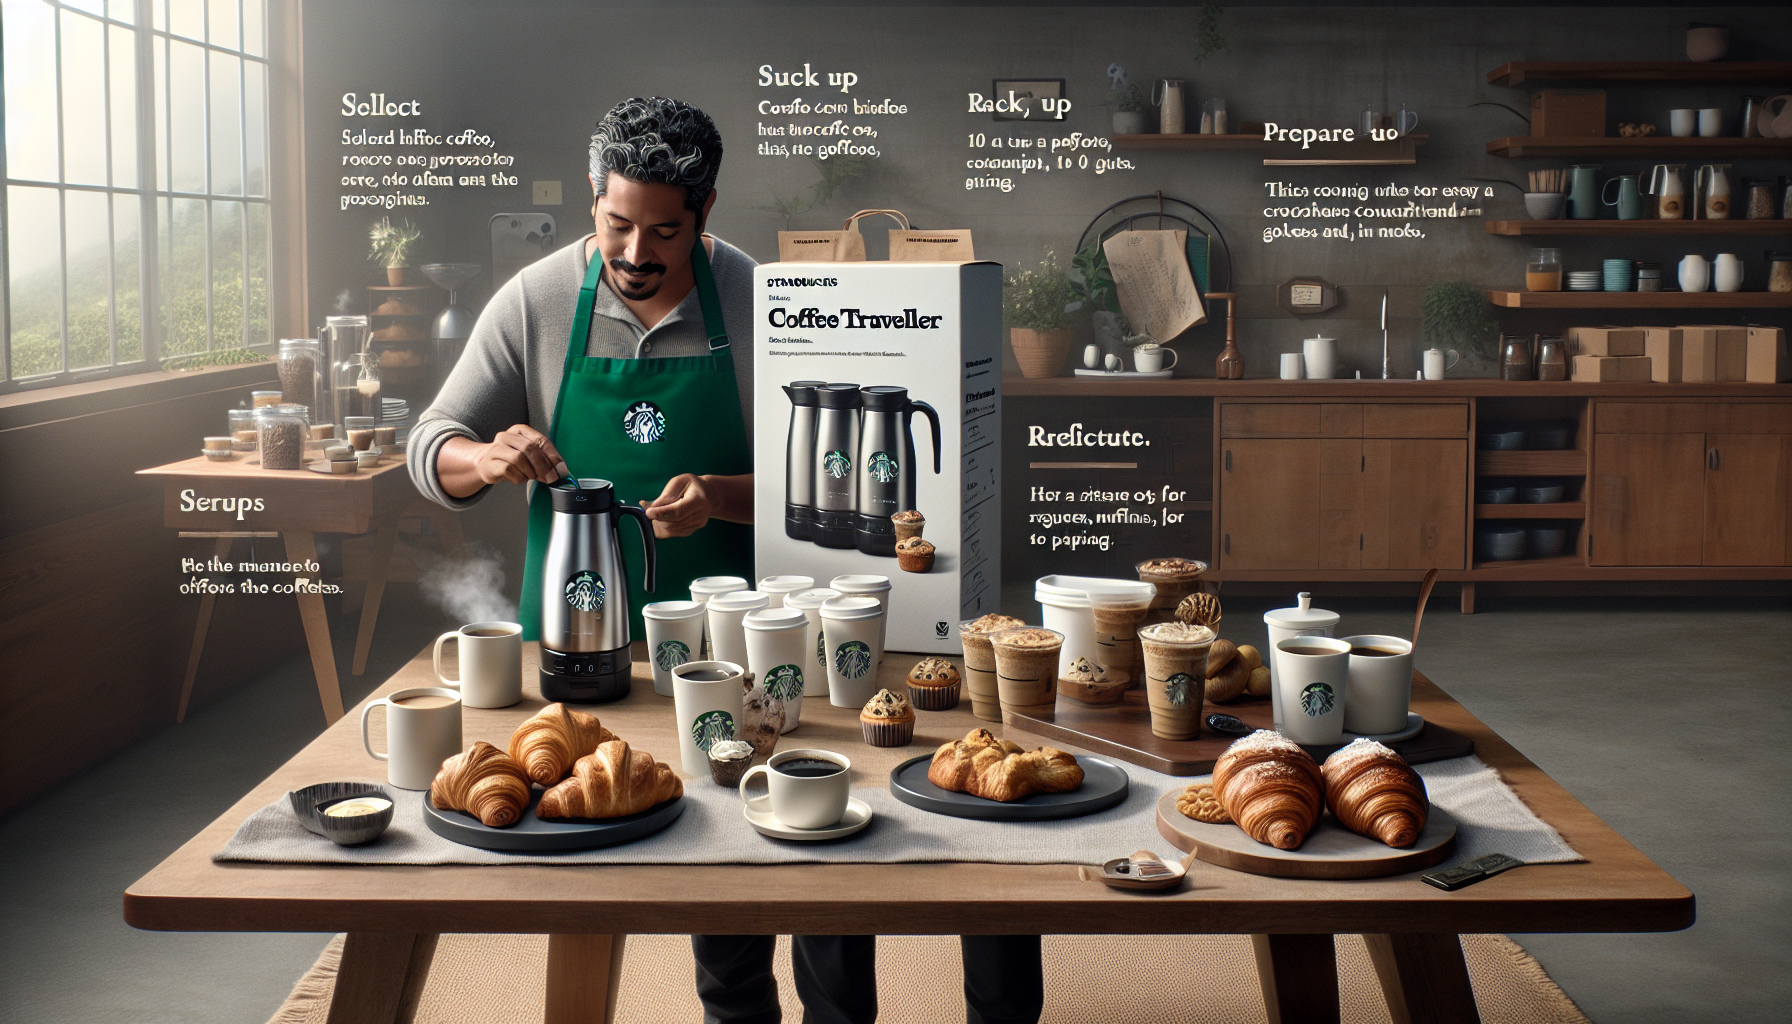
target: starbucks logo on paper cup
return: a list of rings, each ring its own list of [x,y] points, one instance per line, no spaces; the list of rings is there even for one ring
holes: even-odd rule
[[[657,645],[654,656],[654,664],[662,670],[668,671],[689,661],[690,655],[688,646],[679,640],[664,640]]]
[[[878,451],[873,453],[867,465],[867,471],[877,482],[888,483],[896,480],[899,474],[899,462],[890,452]]]
[[[1175,673],[1165,682],[1164,697],[1172,707],[1185,707],[1191,700],[1194,694],[1195,682],[1191,676],[1185,673]]]
[[[771,669],[767,672],[762,684],[768,694],[778,700],[788,702],[799,698],[803,695],[804,680],[801,668],[794,664],[784,664]]]
[[[642,400],[630,405],[623,417],[623,428],[628,437],[637,443],[649,444],[663,438],[666,428],[666,418],[654,402]]]
[[[1310,717],[1317,717],[1329,713],[1335,707],[1335,695],[1333,689],[1326,683],[1313,683],[1305,687],[1301,692],[1299,700],[1302,710]]]
[[[871,668],[872,658],[869,646],[861,641],[849,640],[838,647],[835,652],[834,661],[835,668],[845,679],[857,679],[863,677]]]
[[[607,590],[601,575],[589,570],[581,570],[568,578],[563,591],[565,599],[573,608],[585,612],[594,612],[601,609],[605,601]]]
[[[693,721],[691,727],[691,736],[695,745],[706,753],[716,743],[723,740],[729,740],[735,738],[735,725],[733,717],[725,711],[715,710],[700,714]]]
[[[818,665],[824,672],[827,664],[825,634],[819,629],[817,633],[815,654]]]

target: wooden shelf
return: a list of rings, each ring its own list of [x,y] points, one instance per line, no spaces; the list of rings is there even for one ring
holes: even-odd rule
[[[1487,144],[1487,152],[1492,155],[1506,157],[1609,158],[1683,158],[1690,161],[1711,158],[1792,158],[1792,139],[1721,137],[1676,137],[1659,135],[1645,138],[1604,136],[1520,137],[1501,138]]]
[[[1518,503],[1498,504],[1478,504],[1474,506],[1476,519],[1585,519],[1585,502],[1560,502],[1543,504]]]
[[[1507,561],[1474,562],[1473,568],[1477,571],[1497,572],[1503,570],[1546,570],[1572,566],[1577,567],[1585,567],[1585,556],[1577,553],[1538,558],[1531,558]]]
[[[1489,85],[1516,86],[1530,82],[1561,82],[1663,84],[1722,83],[1792,83],[1792,62],[1774,61],[1722,61],[1704,62],[1682,61],[1576,61],[1538,62],[1525,61],[1504,64],[1487,74]]]
[[[1553,220],[1490,220],[1483,223],[1489,235],[1510,236],[1624,236],[1715,235],[1792,236],[1792,220],[1775,219],[1683,220],[1630,220],[1600,219],[1586,220],[1557,219]]]
[[[1509,381],[1488,377],[1452,377],[1442,381],[1350,379],[1284,381],[1269,375],[1238,380],[1215,380],[1211,375],[1144,379],[1112,379],[1066,376],[1046,378],[1004,377],[1000,386],[1005,397],[1061,398],[1091,396],[1305,400],[1318,398],[1348,401],[1430,401],[1469,398],[1599,398],[1761,399],[1792,400],[1792,383],[1687,383],[1552,381]],[[1274,370],[1265,359],[1260,366],[1248,364],[1247,369]],[[1211,374],[1211,369],[1196,369],[1191,362],[1190,373]]]
[[[1499,451],[1477,450],[1475,454],[1475,472],[1477,476],[1539,476],[1584,475],[1587,470],[1587,452],[1575,449],[1530,451]]]
[[[1294,155],[1264,159],[1264,166],[1341,166],[1408,165],[1416,163],[1415,148],[1428,142],[1428,133],[1412,133],[1388,142],[1365,140],[1347,143],[1312,143],[1310,149],[1302,150],[1286,142],[1263,140],[1263,124],[1245,122],[1239,126],[1247,131],[1222,135],[1206,134],[1119,134],[1111,137],[1115,149],[1148,150],[1270,150],[1287,152]]]
[[[1115,134],[1110,138],[1115,149],[1151,150],[1245,150],[1258,148],[1271,144],[1262,141],[1263,125],[1245,123],[1240,127],[1255,128],[1254,132],[1219,134],[1162,134],[1156,133],[1134,134]]]
[[[1745,291],[1741,292],[1618,292],[1586,291],[1534,292],[1515,289],[1489,289],[1485,291],[1489,302],[1499,307],[1523,309],[1745,309],[1792,307],[1792,292]]]

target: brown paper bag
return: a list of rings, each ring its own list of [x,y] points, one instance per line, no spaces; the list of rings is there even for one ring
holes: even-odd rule
[[[1102,244],[1112,273],[1121,310],[1135,328],[1161,343],[1167,343],[1185,330],[1206,321],[1206,315],[1186,257],[1186,230],[1130,230],[1117,233]]]
[[[890,260],[901,262],[968,262],[974,260],[971,232],[967,229],[949,229],[929,231],[914,230],[905,215],[896,210],[862,210],[849,217],[839,231],[779,231],[780,260],[788,262],[853,262],[866,260],[865,244],[858,223],[861,218],[882,214],[898,220],[903,227],[889,230]]]
[[[922,230],[914,229],[889,229],[889,260],[893,262],[970,262],[975,260],[971,231],[967,229]]]

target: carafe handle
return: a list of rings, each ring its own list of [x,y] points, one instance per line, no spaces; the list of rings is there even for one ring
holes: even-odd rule
[[[648,594],[656,590],[656,564],[657,558],[654,533],[651,522],[647,517],[644,510],[638,505],[621,504],[617,506],[621,514],[635,519],[642,535],[645,559],[645,572],[643,588]]]
[[[927,403],[919,401],[910,401],[907,411],[911,413],[917,411],[922,412],[930,422],[931,430],[931,437],[934,460],[934,471],[937,476],[942,470],[942,454],[941,449],[942,439],[941,426],[936,410]]]

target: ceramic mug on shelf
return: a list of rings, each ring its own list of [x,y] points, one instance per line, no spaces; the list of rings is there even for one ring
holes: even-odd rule
[[[1737,254],[1721,253],[1716,255],[1712,267],[1713,290],[1717,292],[1740,292],[1743,276],[1743,264]]]
[[[1175,350],[1166,348],[1158,344],[1153,343],[1141,345],[1134,349],[1134,360],[1136,369],[1141,372],[1155,372],[1175,367],[1178,356]],[[1168,366],[1164,365],[1166,353],[1169,358]]]
[[[371,701],[364,707],[360,725],[364,747],[370,756],[387,763],[387,778],[390,785],[402,789],[418,791],[429,789],[444,760],[461,752],[462,697],[458,691],[444,687],[416,687],[396,691],[388,697]],[[370,717],[375,708],[386,708],[386,753],[375,752],[370,735]]]
[[[765,764],[752,767],[741,779],[738,788],[742,800],[749,803],[757,798],[749,796],[748,787],[757,775],[766,776],[771,814],[778,822],[792,829],[823,829],[838,824],[845,815],[850,797],[851,763],[844,755],[817,749],[797,749],[775,753]]]
[[[1423,379],[1435,381],[1444,379],[1446,372],[1460,361],[1460,354],[1455,350],[1443,350],[1434,348],[1425,350],[1423,354]]]
[[[506,708],[522,699],[521,659],[522,645],[520,623],[488,621],[472,623],[440,635],[435,642],[433,650],[434,672],[442,686],[459,689],[466,706],[476,708]],[[443,672],[443,647],[451,641],[456,645],[459,679],[450,679]]]
[[[1706,291],[1710,281],[1710,264],[1702,255],[1688,254],[1679,264],[1678,279],[1683,293],[1698,293]]]
[[[1700,108],[1697,116],[1698,136],[1703,137],[1720,137],[1723,133],[1723,112],[1721,108]]]
[[[1287,380],[1302,380],[1303,356],[1298,352],[1281,353],[1280,360],[1280,379]]]
[[[1698,111],[1690,108],[1670,109],[1670,132],[1673,137],[1691,137],[1695,135],[1696,131]]]

